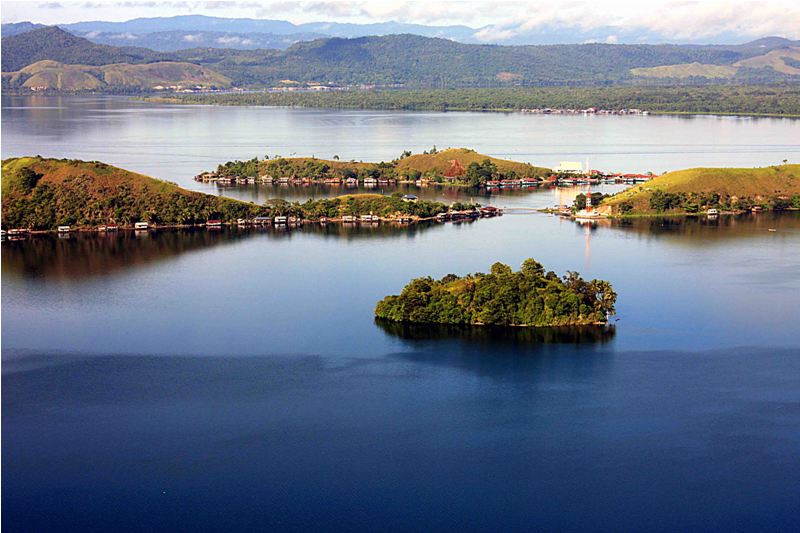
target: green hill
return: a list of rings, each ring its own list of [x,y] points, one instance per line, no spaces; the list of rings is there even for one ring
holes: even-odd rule
[[[124,226],[140,220],[168,224],[189,224],[213,218],[233,219],[253,215],[260,210],[258,206],[230,199],[188,191],[173,184],[98,162],[48,159],[36,157],[6,159],[2,163],[2,224],[4,228],[17,227],[46,230],[53,229],[59,225],[94,226],[115,222]]]
[[[615,215],[689,213],[698,212],[711,208],[726,210],[748,209],[756,205],[776,209],[800,206],[800,165],[784,165],[761,168],[695,168],[671,172],[612,196],[602,202],[600,210]]]
[[[175,60],[170,55],[139,47],[120,47],[94,44],[86,39],[78,37],[56,27],[44,27],[27,32],[2,38],[2,72],[15,72],[37,61],[50,60],[62,63],[99,66],[117,63],[142,63],[169,60]]]

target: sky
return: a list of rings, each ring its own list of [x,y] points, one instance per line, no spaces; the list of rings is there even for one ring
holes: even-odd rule
[[[579,27],[586,30],[607,26],[618,26],[626,29],[648,31],[682,40],[693,39],[700,41],[705,37],[729,33],[755,38],[771,35],[800,39],[800,0],[737,1],[733,0],[501,0],[307,0],[293,1],[281,0],[251,1],[140,0],[22,1],[1,0],[0,15],[3,22],[31,21],[48,24],[54,24],[93,20],[121,21],[139,17],[162,17],[191,14],[228,17],[283,19],[296,23],[326,21],[365,23],[390,20],[431,25],[461,24],[481,29],[476,36],[485,41],[501,42],[521,33],[549,27]]]

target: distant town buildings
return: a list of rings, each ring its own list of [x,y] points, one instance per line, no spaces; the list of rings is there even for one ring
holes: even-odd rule
[[[585,109],[563,108],[543,108],[521,109],[520,111],[524,113],[539,114],[554,114],[569,115],[580,114],[611,115],[649,115],[649,111],[633,108],[625,108],[616,110],[610,109],[605,109],[594,107],[590,107]]]

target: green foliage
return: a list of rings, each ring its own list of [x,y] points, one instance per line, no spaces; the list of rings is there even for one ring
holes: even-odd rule
[[[800,115],[800,84],[757,86],[740,85],[615,87],[509,87],[412,90],[341,91],[324,93],[299,92],[226,94],[193,94],[176,96],[180,102],[228,105],[295,106],[305,107],[408,110],[514,110],[538,108],[567,108],[584,109],[593,106],[608,109],[639,108],[654,112]]]
[[[575,198],[573,205],[576,210],[582,210],[586,208],[587,204],[587,196],[583,193],[579,193]]]
[[[258,175],[259,167],[259,159],[256,157],[252,159],[245,161],[236,160],[225,163],[218,166],[216,171],[218,175],[229,177],[253,177]]]
[[[604,323],[615,311],[616,294],[609,282],[601,280],[584,281],[576,272],[569,272],[562,280],[552,272],[545,273],[543,266],[532,259],[527,259],[519,272],[515,272],[507,265],[495,263],[488,274],[473,274],[462,277],[450,274],[438,280],[427,277],[413,279],[399,295],[387,296],[376,305],[375,314],[379,318],[397,322],[518,326],[552,326],[583,325]]]
[[[24,191],[28,194],[35,187],[39,180],[42,176],[42,174],[38,173],[29,167],[22,167],[19,172],[19,182]]]
[[[496,165],[489,159],[486,159],[479,164],[475,162],[470,163],[466,170],[466,177],[467,183],[471,186],[483,186],[486,182],[498,177],[498,173]]]

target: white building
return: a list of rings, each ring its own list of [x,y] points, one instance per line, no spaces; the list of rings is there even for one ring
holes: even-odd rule
[[[554,172],[558,173],[583,174],[583,168],[581,163],[577,162],[561,161],[558,167],[554,168]]]

